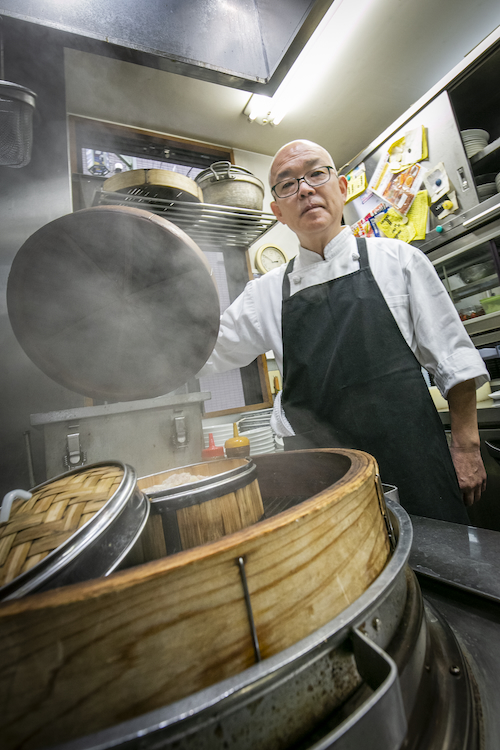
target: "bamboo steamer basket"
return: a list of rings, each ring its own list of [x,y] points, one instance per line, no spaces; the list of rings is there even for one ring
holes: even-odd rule
[[[151,501],[151,515],[141,539],[146,558],[150,560],[213,541],[251,525],[262,519],[264,512],[255,463],[251,460],[239,458],[224,458],[177,468],[138,479],[138,487],[146,493]],[[148,493],[148,488],[170,480],[183,473],[196,477],[195,481]]]
[[[194,180],[176,172],[160,169],[137,169],[114,175],[106,180],[103,184],[102,189],[107,192],[118,192],[130,194],[135,198],[176,200],[192,202],[203,202],[203,192]]]
[[[137,489],[135,472],[128,466],[119,462],[110,462],[79,468],[48,481],[31,490],[31,498],[26,501],[19,499],[13,501],[8,521],[0,523],[0,600],[11,599],[108,574],[115,569],[134,545],[141,533],[149,515],[149,504],[146,497]]]
[[[212,542],[96,580],[0,604],[0,728],[5,750],[17,747],[34,750],[82,736],[167,705],[255,665],[256,655],[244,588],[244,578],[262,659],[277,654],[325,625],[359,597],[381,573],[391,554],[384,503],[376,461],[369,455],[356,450],[326,449],[255,456],[266,519]]]

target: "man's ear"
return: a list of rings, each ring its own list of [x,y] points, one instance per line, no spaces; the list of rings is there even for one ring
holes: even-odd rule
[[[340,175],[339,177],[338,175],[339,187],[342,195],[343,195],[344,201],[344,203],[347,197],[347,193],[348,183],[346,178],[344,175]]]
[[[273,201],[270,205],[272,211],[275,216],[278,220],[280,222],[284,224],[285,223],[282,217],[282,213],[280,208],[277,202]]]

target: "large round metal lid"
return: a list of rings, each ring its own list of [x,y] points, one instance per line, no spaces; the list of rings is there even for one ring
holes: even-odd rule
[[[199,371],[210,355],[217,337],[220,311],[217,291],[208,262],[198,246],[181,230],[170,222],[147,211],[125,207],[95,207],[64,216],[44,226],[28,239],[15,257],[8,281],[7,300],[10,320],[17,339],[31,360],[52,379],[74,391],[93,398],[125,400],[155,397],[176,389]]]

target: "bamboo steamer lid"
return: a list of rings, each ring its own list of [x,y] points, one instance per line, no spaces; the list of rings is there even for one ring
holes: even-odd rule
[[[66,473],[31,490],[31,499],[14,499],[7,522],[0,523],[0,600],[20,597],[33,592],[106,574],[114,568],[141,532],[149,514],[149,502],[136,486],[135,472],[128,466],[119,462],[95,464]],[[103,555],[99,545],[101,541],[110,552]],[[127,523],[122,524],[128,512],[130,517]]]
[[[7,298],[10,321],[17,339],[30,359],[51,378],[65,387],[89,397],[124,401],[158,396],[175,390],[198,372],[209,357],[217,338],[220,311],[217,291],[210,266],[201,250],[183,231],[167,220],[144,210],[120,206],[100,206],[66,215],[42,227],[26,241],[15,257],[8,281]]]
[[[107,192],[122,192],[153,199],[155,198],[194,202],[201,202],[203,198],[202,190],[195,181],[181,174],[172,171],[160,169],[137,169],[114,175],[106,180],[103,184],[103,190]]]

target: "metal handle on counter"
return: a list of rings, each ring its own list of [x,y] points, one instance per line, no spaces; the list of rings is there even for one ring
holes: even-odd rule
[[[352,748],[370,748],[370,750],[399,750],[407,733],[407,723],[396,664],[383,650],[371,641],[358,629],[353,629],[352,636],[356,665],[361,676],[374,691],[366,701],[333,731],[329,733],[318,742],[308,748],[308,750],[352,750]]]
[[[471,226],[481,220],[493,213],[500,212],[500,202],[475,216],[463,222],[463,228]]]
[[[376,488],[380,510],[385,524],[388,536],[391,552],[393,552],[396,546],[394,531],[390,518],[387,512],[387,508],[380,475],[376,473],[375,480]]]

